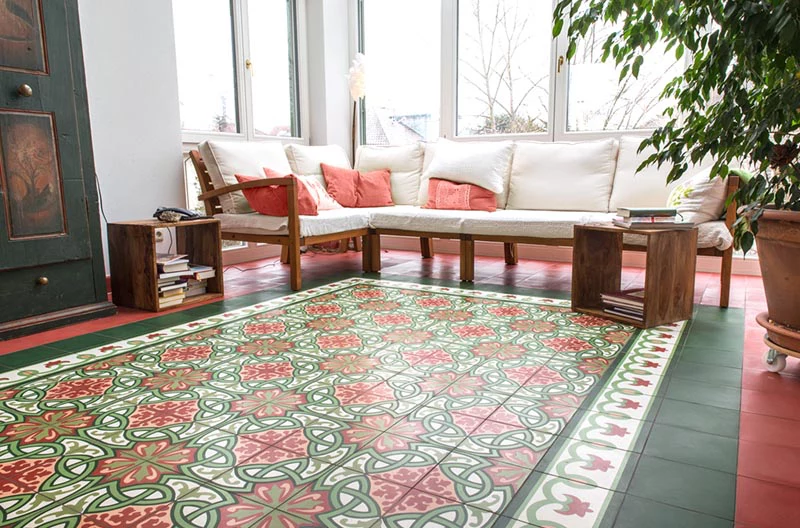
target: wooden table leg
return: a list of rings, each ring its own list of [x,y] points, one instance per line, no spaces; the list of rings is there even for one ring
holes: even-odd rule
[[[518,251],[516,243],[504,243],[504,249],[505,261],[507,265],[514,265],[518,264]]]
[[[429,258],[433,258],[434,254],[433,239],[428,237],[420,237],[420,246],[422,258],[426,259]]]
[[[470,239],[462,239],[460,242],[460,277],[461,281],[470,282],[474,282],[474,240]]]

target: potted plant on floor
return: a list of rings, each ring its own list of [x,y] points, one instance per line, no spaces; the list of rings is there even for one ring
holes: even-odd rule
[[[667,181],[677,180],[690,164],[711,155],[717,160],[710,175],[724,177],[733,171],[732,166],[750,166],[750,172],[736,171],[743,181],[734,197],[739,205],[734,235],[736,247],[748,252],[756,242],[770,315],[759,316],[759,322],[766,326],[773,343],[800,352],[800,2],[777,0],[702,0],[691,2],[668,0],[560,0],[554,10],[554,37],[566,30],[569,41],[567,60],[574,55],[580,40],[588,36],[594,24],[607,24],[613,28],[603,45],[603,61],[614,60],[620,70],[620,80],[638,75],[647,51],[660,42],[687,66],[681,75],[670,81],[660,97],[671,102],[665,113],[667,122],[642,143],[642,147],[653,146],[657,152],[642,164],[673,164]]]

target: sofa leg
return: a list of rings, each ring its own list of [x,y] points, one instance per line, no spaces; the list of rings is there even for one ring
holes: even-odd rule
[[[301,265],[300,258],[300,244],[290,244],[288,247],[290,270],[290,286],[293,291],[299,291],[302,287]]]
[[[462,239],[460,242],[460,277],[461,281],[470,282],[474,282],[474,240],[470,239]]]
[[[364,245],[364,262],[369,262],[369,271],[375,273],[381,272],[381,251],[380,236],[376,234],[369,234],[364,237],[365,244]]]
[[[421,254],[423,259],[433,258],[434,256],[433,239],[428,237],[420,237],[420,244]]]
[[[372,272],[371,250],[372,242],[369,235],[363,235],[360,239],[362,242],[362,266],[363,272],[368,273]]]
[[[504,247],[505,263],[508,265],[514,265],[518,264],[518,252],[516,243],[504,243]]]
[[[724,308],[729,307],[731,283],[732,267],[733,249],[730,248],[724,252],[722,258],[720,284],[720,300],[719,307]]]
[[[281,245],[281,251],[280,262],[283,264],[288,264],[289,262],[289,249],[288,245]]]
[[[352,237],[353,243],[354,251],[359,252],[363,251],[362,250],[362,237]]]

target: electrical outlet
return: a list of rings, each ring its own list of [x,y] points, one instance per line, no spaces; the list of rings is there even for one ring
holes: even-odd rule
[[[163,230],[158,229],[160,230],[156,230],[155,235],[155,239],[156,243],[162,243],[164,240],[164,234]]]

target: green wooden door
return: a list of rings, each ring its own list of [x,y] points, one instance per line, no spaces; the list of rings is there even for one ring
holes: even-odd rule
[[[102,279],[96,200],[76,0],[0,0],[0,306],[0,322],[102,300],[105,292],[98,291],[98,279]]]

